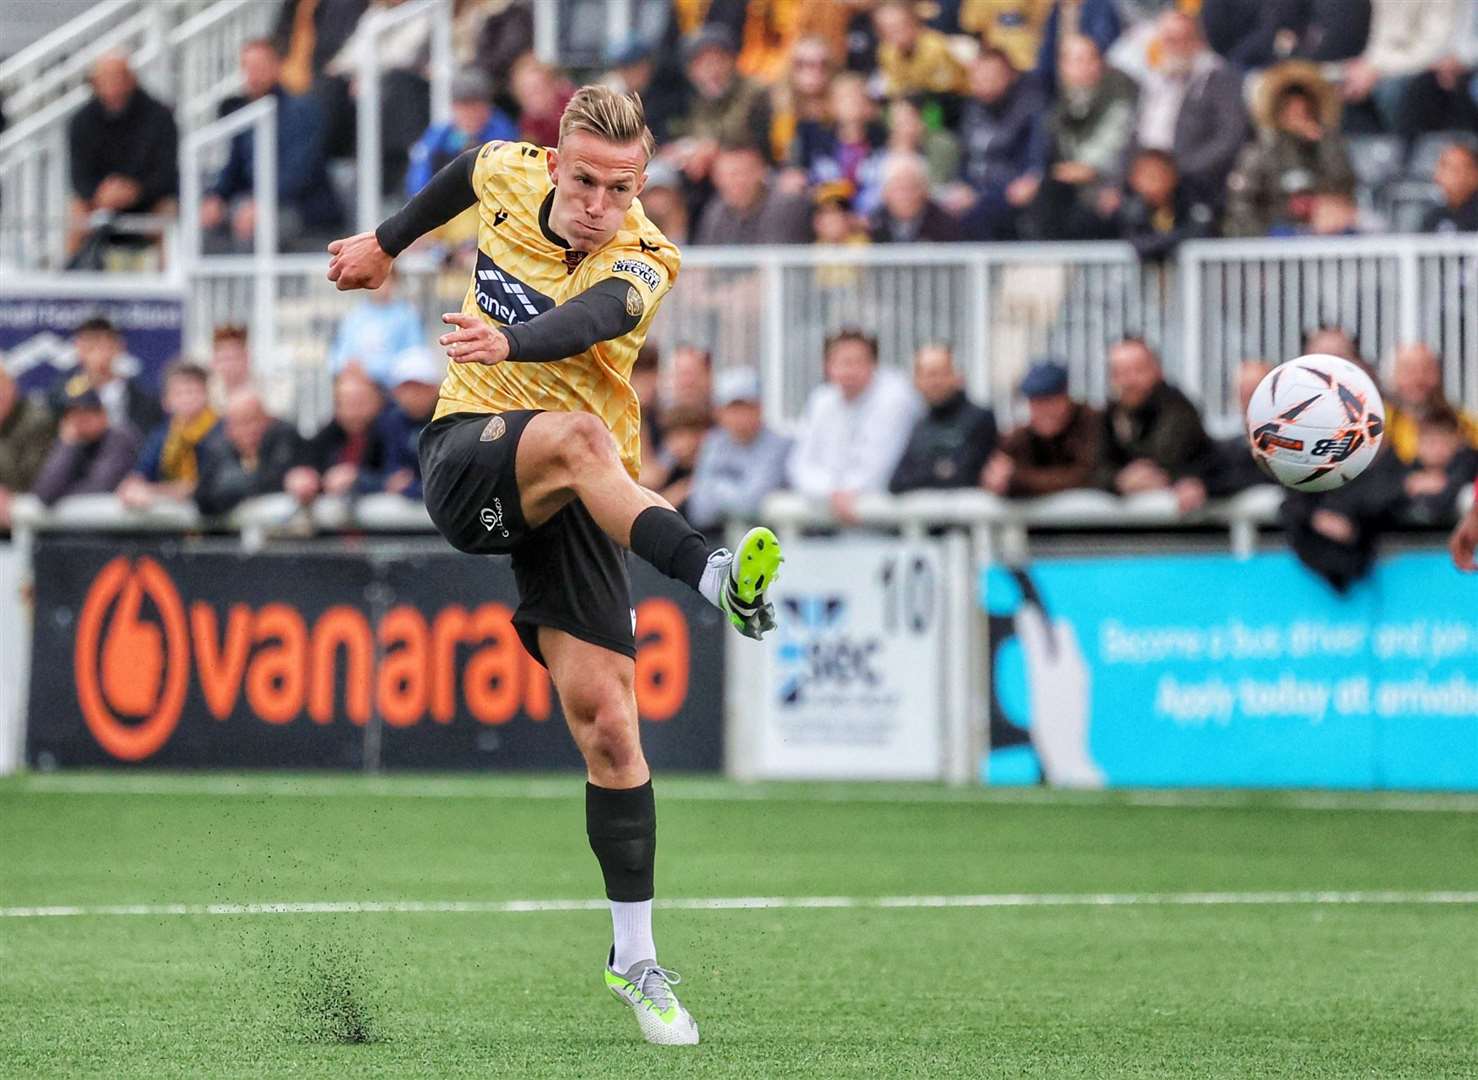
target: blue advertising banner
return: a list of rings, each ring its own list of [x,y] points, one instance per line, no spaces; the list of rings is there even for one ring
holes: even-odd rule
[[[1478,578],[1461,576],[1441,553],[1411,553],[1383,559],[1372,576],[1341,597],[1284,552],[1240,561],[1228,556],[1165,556],[1043,561],[1023,571],[991,566],[982,574],[983,601],[989,616],[992,675],[991,738],[981,769],[982,781],[998,784],[1047,782],[1078,786],[1250,786],[1478,789]]]
[[[22,290],[14,286],[0,291],[0,349],[5,365],[25,393],[43,393],[77,366],[77,357],[70,338],[77,326],[91,317],[104,316],[114,323],[124,338],[126,353],[115,366],[124,377],[142,375],[147,387],[157,392],[161,370],[182,351],[183,303],[180,290],[161,287],[131,287],[125,283],[92,284],[95,275],[83,275],[91,281]]]

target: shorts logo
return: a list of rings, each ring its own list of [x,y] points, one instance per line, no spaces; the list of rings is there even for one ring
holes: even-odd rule
[[[503,436],[506,432],[506,423],[502,415],[495,415],[486,424],[479,437],[480,441],[487,442],[495,441]]]
[[[655,293],[659,288],[661,281],[661,276],[655,268],[645,261],[634,259],[620,259],[615,262],[612,268],[612,272],[617,274],[624,273],[632,275],[645,284],[650,292]]]
[[[644,303],[639,292],[633,284],[628,289],[625,304],[626,313],[631,317],[639,319],[644,311]]]
[[[509,530],[504,526],[504,513],[500,499],[494,498],[492,507],[485,507],[481,509],[479,517],[486,530],[490,532],[497,531],[506,539],[510,536]]]

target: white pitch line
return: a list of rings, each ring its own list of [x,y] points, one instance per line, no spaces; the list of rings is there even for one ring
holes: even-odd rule
[[[896,896],[888,897],[836,896],[770,896],[656,899],[654,907],[671,910],[889,909],[1075,907],[1240,906],[1293,905],[1478,905],[1478,891],[1300,891],[1060,894],[1037,893]],[[0,908],[0,918],[42,918],[114,916],[239,916],[343,914],[499,914],[606,911],[608,901],[593,899],[524,899],[505,901],[333,901],[192,904],[58,905]]]
[[[965,788],[899,787],[885,783],[870,787],[847,784],[782,785],[680,780],[664,783],[657,781],[663,800],[727,802],[784,801],[815,803],[977,805],[981,804],[1190,809],[1478,813],[1478,794],[1463,793],[1132,789],[1096,791],[1065,791],[1039,787]],[[25,794],[281,798],[381,797],[385,798],[557,800],[579,799],[582,789],[578,782],[553,779],[515,780],[487,783],[476,780],[242,777],[238,778],[44,775],[24,778],[16,787]]]

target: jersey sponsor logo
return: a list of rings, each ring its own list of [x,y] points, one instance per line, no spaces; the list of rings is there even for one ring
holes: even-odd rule
[[[479,517],[486,530],[490,532],[497,531],[505,538],[509,538],[510,534],[504,523],[504,511],[499,498],[494,498],[492,507],[485,507],[481,509]]]
[[[486,424],[479,437],[480,441],[489,442],[499,440],[506,432],[506,423],[502,415],[495,415]]]
[[[660,286],[661,276],[657,269],[644,261],[635,259],[620,259],[615,262],[612,268],[612,273],[624,273],[632,275],[645,284],[650,292],[655,293]]]
[[[626,297],[625,308],[628,315],[639,320],[644,311],[644,303],[638,289],[633,285],[629,285]]]
[[[475,277],[475,294],[477,305],[484,313],[506,325],[524,322],[556,306],[553,299],[530,286],[496,264],[486,253],[479,251]]]

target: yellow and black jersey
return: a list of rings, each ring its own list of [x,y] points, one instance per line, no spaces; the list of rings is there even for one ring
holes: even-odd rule
[[[525,323],[610,277],[626,281],[637,292],[628,310],[643,312],[635,328],[622,336],[598,343],[580,354],[550,363],[451,364],[441,390],[436,417],[458,412],[496,412],[527,409],[591,412],[601,418],[613,434],[624,466],[634,478],[640,469],[640,411],[628,377],[657,309],[677,276],[681,257],[677,249],[648,219],[635,199],[618,234],[602,248],[589,254],[573,251],[550,229],[549,214],[554,192],[546,150],[529,144],[490,142],[479,151],[471,177],[479,214],[477,264],[463,304],[463,313],[477,314],[497,326]]]

